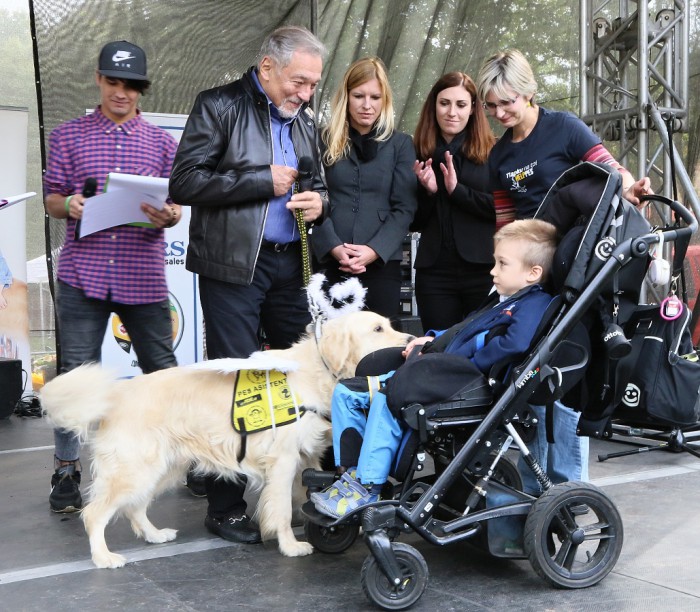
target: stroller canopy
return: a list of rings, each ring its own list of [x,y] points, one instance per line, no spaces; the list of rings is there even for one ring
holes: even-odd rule
[[[562,239],[554,260],[552,273],[555,289],[561,292],[566,301],[573,302],[602,268],[617,246],[627,239],[645,234],[650,231],[650,225],[634,205],[622,198],[622,180],[620,174],[609,165],[583,162],[562,174],[547,193],[534,217],[550,222],[558,228]],[[620,304],[620,322],[630,315],[637,305],[647,264],[643,258],[623,268],[612,286],[604,289],[603,294],[608,297],[614,297]]]

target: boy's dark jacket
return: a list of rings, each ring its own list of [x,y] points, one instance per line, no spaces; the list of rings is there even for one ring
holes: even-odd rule
[[[488,373],[492,366],[509,358],[515,359],[527,351],[545,312],[552,298],[537,284],[523,289],[504,301],[474,312],[463,321],[442,332],[436,332],[436,340],[424,346],[422,353],[440,352],[461,355],[471,359],[481,372]]]

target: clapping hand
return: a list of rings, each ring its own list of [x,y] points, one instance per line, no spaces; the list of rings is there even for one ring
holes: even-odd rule
[[[437,182],[435,174],[432,167],[432,159],[429,159],[424,162],[416,161],[414,162],[413,169],[420,183],[429,193],[434,194],[437,192]]]

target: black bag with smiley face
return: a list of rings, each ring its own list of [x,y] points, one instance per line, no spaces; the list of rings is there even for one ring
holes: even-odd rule
[[[680,316],[672,321],[662,319],[658,305],[641,305],[625,327],[625,332],[632,344],[632,351],[617,363],[615,370],[616,407],[612,418],[635,424],[659,425],[684,428],[700,422],[700,362],[697,354],[693,348],[689,325],[691,313],[685,303]]]

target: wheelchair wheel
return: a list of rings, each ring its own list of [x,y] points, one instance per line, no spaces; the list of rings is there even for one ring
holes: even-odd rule
[[[472,489],[478,477],[469,470],[465,469],[461,476],[457,479],[448,490],[441,503],[461,514],[465,507],[466,501],[469,493]],[[491,479],[517,490],[522,490],[523,485],[521,476],[516,465],[507,457],[502,457],[498,463]],[[454,518],[455,514],[441,514],[438,509],[435,513],[436,517],[445,519]],[[478,507],[483,509],[485,504],[482,498]],[[495,457],[495,453],[490,456],[491,462]]]
[[[307,520],[304,523],[304,531],[308,542],[312,544],[317,550],[327,554],[338,554],[343,552],[349,548],[355,541],[359,532],[359,525],[354,525],[350,524],[333,526],[326,527]]]
[[[494,471],[493,478],[501,483],[521,491],[523,487],[522,479],[519,471],[516,465],[507,457],[502,457],[499,461]]]
[[[370,554],[366,559],[361,570],[361,584],[366,596],[372,603],[385,610],[404,610],[420,599],[428,583],[429,574],[427,565],[422,555],[413,547],[404,543],[392,543],[392,550],[402,571],[402,581],[398,586],[391,584],[381,569],[374,556]]]
[[[554,586],[571,589],[588,587],[597,584],[613,569],[619,557],[623,543],[623,527],[621,518],[614,504],[600,489],[588,483],[578,482],[556,484],[535,501],[527,517],[524,532],[524,549],[533,568],[539,576]]]

